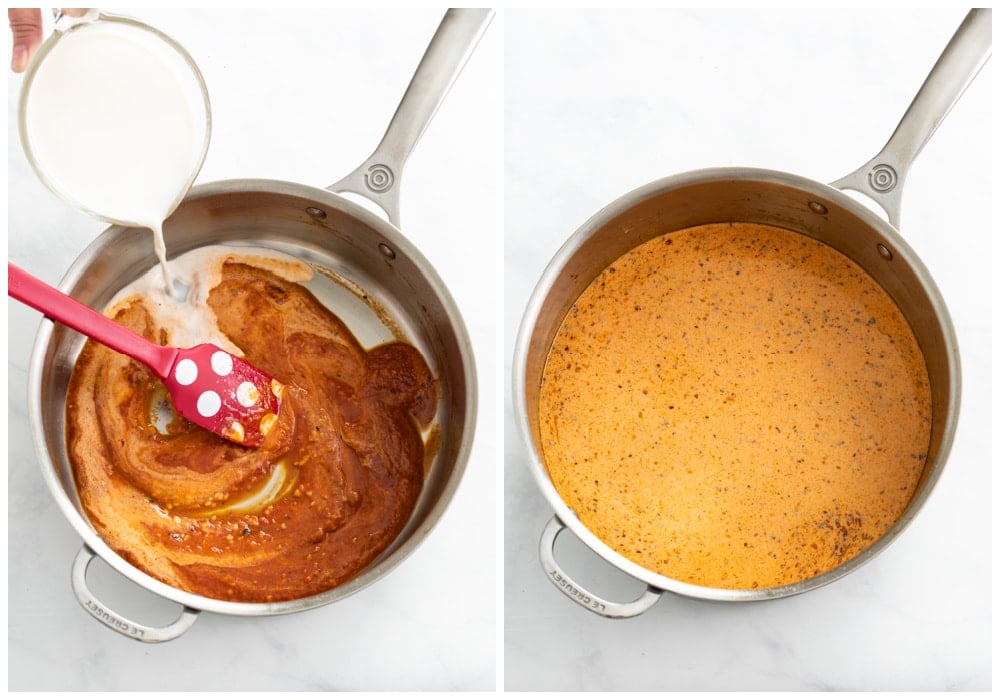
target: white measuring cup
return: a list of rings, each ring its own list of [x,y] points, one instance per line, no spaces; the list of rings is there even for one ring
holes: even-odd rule
[[[80,18],[57,14],[54,33],[43,43],[26,71],[19,104],[19,131],[26,157],[43,183],[68,204],[92,217],[115,224],[148,228],[157,233],[156,244],[167,277],[161,224],[181,202],[200,171],[210,140],[211,116],[207,87],[193,59],[178,43],[161,32],[135,20],[92,10]]]

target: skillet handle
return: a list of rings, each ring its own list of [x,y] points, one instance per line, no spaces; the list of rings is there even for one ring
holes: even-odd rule
[[[617,619],[635,617],[645,612],[658,601],[663,592],[659,589],[649,586],[639,599],[626,603],[615,603],[602,598],[586,590],[564,573],[555,560],[554,551],[555,540],[567,527],[557,516],[553,516],[544,528],[539,545],[539,554],[542,565],[550,581],[567,597],[588,610],[604,617]]]
[[[200,611],[185,606],[177,620],[164,627],[154,627],[135,622],[116,613],[95,598],[87,586],[86,575],[90,563],[98,556],[84,543],[75,559],[72,568],[71,583],[77,598],[83,608],[97,620],[111,629],[135,640],[147,643],[155,643],[169,641],[182,635],[194,624]]]
[[[448,9],[423,57],[380,143],[373,154],[353,172],[325,189],[335,193],[348,192],[362,195],[382,208],[393,225],[400,227],[399,202],[399,183],[403,166],[467,61],[494,14],[493,9]]]
[[[902,188],[905,177],[913,161],[991,55],[992,9],[971,9],[929,74],[889,140],[880,153],[862,167],[830,185],[842,190],[855,190],[871,198],[885,210],[892,225],[899,230]]]

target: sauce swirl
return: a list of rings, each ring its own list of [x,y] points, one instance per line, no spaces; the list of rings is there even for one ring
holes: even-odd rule
[[[310,596],[352,579],[390,545],[410,516],[424,483],[425,447],[421,433],[432,423],[436,410],[436,383],[421,353],[407,343],[393,342],[365,350],[347,327],[301,285],[233,256],[221,259],[205,301],[219,333],[248,359],[287,386],[277,424],[259,450],[239,447],[172,415],[162,385],[145,366],[89,341],[78,358],[70,384],[66,410],[67,438],[80,500],[92,524],[111,547],[137,567],[175,587],[209,597],[240,602],[271,602]],[[174,339],[139,294],[120,298],[108,315],[144,336],[165,345]]]

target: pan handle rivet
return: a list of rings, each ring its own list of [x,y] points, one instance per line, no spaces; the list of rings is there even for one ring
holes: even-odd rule
[[[880,255],[886,260],[893,260],[893,255],[889,248],[880,242],[876,247]]]
[[[384,243],[380,243],[378,246],[379,251],[389,260],[395,259],[396,255],[394,251],[390,247]]]
[[[305,210],[307,214],[314,218],[319,219],[324,219],[327,215],[325,211],[319,208],[315,207],[307,207]]]
[[[807,206],[814,212],[818,214],[824,215],[828,213],[827,207],[821,203],[816,201],[810,201]]]

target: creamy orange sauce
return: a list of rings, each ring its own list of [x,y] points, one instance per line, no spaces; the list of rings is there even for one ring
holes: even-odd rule
[[[424,482],[425,448],[421,434],[436,414],[436,384],[422,355],[410,345],[396,342],[365,350],[347,327],[300,285],[260,267],[234,260],[221,263],[207,300],[219,333],[249,361],[285,384],[278,423],[259,450],[234,445],[177,417],[159,430],[156,410],[166,401],[162,384],[145,366],[94,343],[86,344],[73,371],[66,410],[67,436],[79,497],[93,526],[113,549],[139,568],[170,585],[213,598],[246,602],[272,602],[320,593],[354,577],[390,545],[411,514]],[[170,330],[158,325],[141,296],[123,298],[110,313],[120,323],[161,344],[169,344]]]
[[[777,228],[738,223],[701,226],[655,238],[618,258],[591,283],[566,315],[551,347],[543,373],[539,410],[544,461],[559,494],[597,538],[646,569],[686,582],[725,589],[758,589],[793,583],[822,574],[863,551],[895,523],[912,497],[924,467],[930,432],[930,390],[923,355],[902,313],[875,281],[847,257],[814,239]]]

